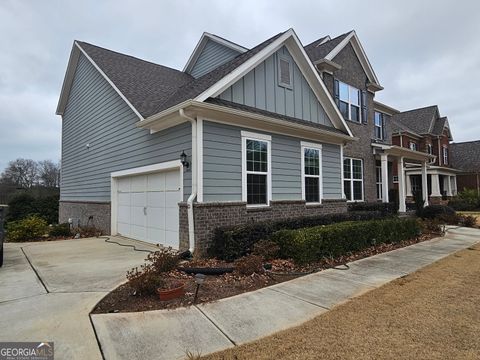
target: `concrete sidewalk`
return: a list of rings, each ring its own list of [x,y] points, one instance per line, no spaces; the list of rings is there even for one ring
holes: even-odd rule
[[[450,227],[445,237],[434,239],[407,247],[349,263],[349,270],[327,270],[266,288],[206,304],[173,310],[163,310],[138,313],[98,314],[91,316],[105,359],[153,358],[158,359],[181,359],[186,357],[187,352],[204,355],[258,339],[304,322],[351,298],[373,289],[395,279],[415,271],[455,252],[466,248],[480,241],[480,230],[476,229]]]

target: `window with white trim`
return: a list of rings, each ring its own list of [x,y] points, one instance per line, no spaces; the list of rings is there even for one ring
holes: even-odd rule
[[[271,198],[271,138],[267,135],[257,134],[242,132],[242,150],[243,154],[242,175],[243,188],[242,195],[243,201],[247,201],[247,205],[269,205]]]
[[[409,146],[410,150],[417,151],[417,144],[414,142],[409,142]]]
[[[303,199],[308,203],[321,203],[322,192],[321,188],[322,184],[321,178],[322,174],[321,167],[321,145],[306,143],[302,143],[302,184],[302,191]]]
[[[354,87],[340,81],[338,81],[338,91],[339,109],[345,119],[357,122],[361,122],[361,114],[360,110],[361,98],[361,94],[360,90]]]
[[[349,158],[344,158],[343,166],[344,178],[344,190],[347,201],[363,201],[364,198],[363,193],[363,160],[359,159]]]
[[[448,149],[445,145],[443,148],[443,163],[444,165],[448,165],[449,160],[449,156]]]
[[[427,153],[431,155],[433,154],[433,148],[432,144],[428,143],[427,146]]]
[[[374,119],[374,131],[375,139],[381,140],[385,140],[384,127],[384,114],[380,112],[375,112]]]
[[[290,88],[292,88],[292,75],[293,69],[291,60],[289,58],[282,56],[278,56],[278,84],[283,87]]]
[[[383,191],[382,184],[382,172],[381,163],[377,161],[376,166],[376,190],[377,198],[378,200],[382,200]]]

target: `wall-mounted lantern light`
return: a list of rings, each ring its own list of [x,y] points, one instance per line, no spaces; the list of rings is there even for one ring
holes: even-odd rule
[[[184,167],[189,168],[189,162],[187,160],[187,156],[183,150],[182,153],[180,155],[180,159],[181,163]]]

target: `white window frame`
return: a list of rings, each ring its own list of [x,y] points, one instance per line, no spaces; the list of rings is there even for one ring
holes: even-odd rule
[[[247,201],[247,174],[256,174],[267,175],[267,204],[247,204],[247,207],[269,207],[272,199],[271,158],[271,136],[266,134],[256,133],[245,131],[241,131],[242,144],[241,148],[242,154],[241,153],[242,161],[242,201],[246,203]],[[251,140],[265,142],[267,143],[267,173],[263,172],[247,171],[247,167],[246,144],[247,140]]]
[[[444,165],[448,165],[449,163],[448,164],[449,160],[448,158],[449,156],[448,151],[448,147],[444,145],[442,148],[442,153],[443,163]]]
[[[417,151],[418,149],[417,144],[415,142],[409,141],[409,149],[413,151]]]
[[[340,88],[341,84],[346,85],[348,88],[348,118],[347,120],[357,123],[362,123],[362,93],[360,89],[338,80],[338,101],[341,102],[346,102],[340,98]],[[352,120],[351,113],[351,106],[357,106],[359,110],[359,114],[358,121],[356,120]],[[351,89],[358,91],[358,101],[359,105],[358,106],[352,103],[351,100]],[[339,108],[340,110],[340,106],[339,104]]]
[[[317,178],[319,179],[319,202],[310,202],[306,203],[307,205],[312,204],[321,204],[323,197],[323,183],[322,179],[323,175],[322,168],[322,145],[314,143],[307,142],[301,141],[301,165],[302,187],[302,200],[306,201],[306,196],[305,179],[306,177]],[[310,149],[315,150],[319,152],[319,175],[305,175],[305,149]]]
[[[375,173],[376,179],[376,186],[377,196],[377,200],[383,200],[383,181],[381,163],[380,165],[376,165],[376,175]],[[380,175],[379,178],[380,181],[378,181],[377,176],[378,173]]]
[[[291,89],[293,88],[293,67],[291,59],[285,56],[279,55],[277,57],[278,78],[278,82],[279,86]],[[288,63],[289,67],[289,72],[290,84],[286,83],[285,84],[282,80],[281,66],[280,65],[281,61],[284,61]]]
[[[430,143],[428,143],[427,146],[427,154],[428,154],[432,155],[433,153],[433,145]]]
[[[374,113],[374,133],[375,139],[380,140],[385,140],[385,124],[384,115],[382,112],[376,111]],[[377,125],[376,120],[377,119],[376,115],[379,114],[382,116],[380,118],[381,122],[380,126]],[[377,137],[376,130],[378,128],[380,128],[381,137]]]
[[[347,181],[350,183],[350,192],[352,200],[351,200],[347,198],[347,202],[364,202],[365,195],[364,192],[364,164],[363,159],[358,158],[344,157],[343,160],[349,159],[350,161],[350,178],[345,178],[344,170],[343,166],[342,167],[344,182]],[[353,176],[353,161],[351,160],[359,160],[361,163],[361,170],[362,178],[360,179],[354,179]],[[353,185],[354,182],[361,182],[362,196],[363,197],[359,200],[354,200]]]

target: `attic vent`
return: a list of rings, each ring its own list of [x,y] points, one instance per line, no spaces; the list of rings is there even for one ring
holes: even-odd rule
[[[279,85],[284,87],[291,88],[292,88],[292,65],[291,61],[287,58],[283,57],[279,57],[278,65],[279,71]]]

